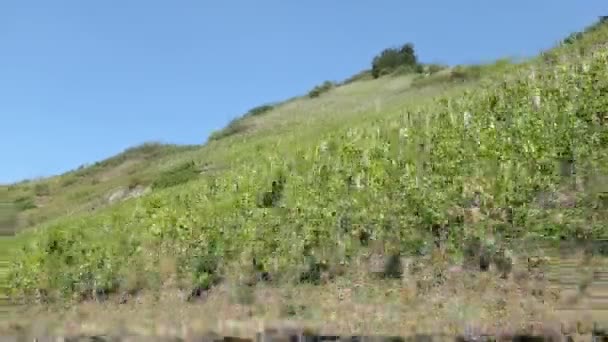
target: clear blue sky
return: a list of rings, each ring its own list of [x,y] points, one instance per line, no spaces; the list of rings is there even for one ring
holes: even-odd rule
[[[257,105],[302,94],[325,79],[340,80],[368,67],[373,56],[384,48],[412,41],[422,62],[465,63],[491,60],[505,56],[531,56],[552,45],[572,31],[580,30],[608,12],[605,0],[407,1],[403,0],[259,0],[255,1],[207,0],[105,0],[101,1],[63,0],[1,0],[0,5],[0,174],[0,183],[56,174],[111,156],[128,147],[150,140],[194,144],[204,142],[210,132]]]

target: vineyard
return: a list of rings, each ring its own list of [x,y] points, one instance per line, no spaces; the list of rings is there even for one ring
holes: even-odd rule
[[[437,245],[456,261],[466,257],[462,247],[470,239],[479,238],[497,250],[500,245],[515,251],[512,241],[532,240],[557,241],[570,238],[605,239],[608,210],[608,51],[597,43],[607,41],[608,29],[605,25],[569,45],[559,47],[534,60],[512,67],[508,77],[487,77],[469,86],[453,86],[451,90],[423,101],[395,102],[379,112],[374,108],[364,110],[353,119],[325,123],[332,129],[310,130],[300,134],[255,134],[214,142],[228,150],[221,171],[186,182],[176,182],[137,198],[87,214],[61,217],[20,233],[13,241],[15,256],[5,273],[11,297],[40,302],[98,300],[104,296],[160,291],[171,284],[197,296],[227,279],[265,281],[278,286],[322,282],[324,273],[334,280],[352,271],[361,259],[375,253],[398,258],[430,256]]]

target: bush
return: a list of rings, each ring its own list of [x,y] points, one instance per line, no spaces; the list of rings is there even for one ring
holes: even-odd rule
[[[262,105],[249,110],[246,116],[257,116],[268,112],[273,109],[274,109],[274,106],[272,105]]]
[[[236,118],[231,121],[226,127],[220,130],[212,132],[208,137],[208,141],[215,141],[231,136],[241,133],[245,132],[250,128],[246,123],[245,125],[243,118]]]
[[[407,43],[399,49],[395,48],[387,48],[374,58],[372,62],[372,69],[371,71],[374,78],[377,78],[387,74],[393,73],[398,67],[410,67],[413,71],[417,67],[418,63],[413,44]]]
[[[334,88],[335,84],[330,81],[326,81],[322,84],[317,86],[310,91],[308,95],[310,98],[314,98],[318,97],[322,94],[325,93],[333,88]]]
[[[171,187],[188,182],[195,179],[199,176],[200,172],[193,161],[181,165],[174,169],[165,172],[160,175],[152,184],[152,189],[161,189]]]

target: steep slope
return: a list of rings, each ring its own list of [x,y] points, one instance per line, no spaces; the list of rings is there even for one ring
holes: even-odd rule
[[[18,229],[23,229],[63,216],[68,216],[75,213],[91,212],[98,208],[103,207],[109,204],[108,198],[119,189],[126,188],[147,187],[162,170],[162,166],[175,160],[175,155],[195,152],[198,146],[180,146],[156,143],[147,143],[129,149],[118,155],[96,163],[90,166],[82,166],[75,170],[59,176],[35,180],[27,180],[14,184],[0,187],[2,202],[14,203],[14,207],[18,212],[17,222],[13,225]]]
[[[180,146],[156,143],[147,143],[131,148],[116,156],[89,166],[84,165],[75,170],[59,176],[36,180],[28,180],[15,184],[0,187],[3,200],[14,203],[19,212],[17,227],[22,230],[63,216],[90,213],[114,203],[111,199],[127,190],[146,188],[163,178],[163,174],[183,167],[185,163],[194,162],[195,168],[203,173],[222,169],[231,158],[225,155],[234,152],[234,143],[239,144],[250,137],[268,134],[272,136],[317,133],[320,129],[330,131],[335,127],[340,127],[346,121],[358,120],[376,115],[382,116],[385,111],[413,100],[426,99],[455,86],[444,79],[431,85],[416,85],[416,76],[407,75],[399,77],[388,77],[376,80],[361,81],[337,87],[317,98],[301,97],[273,105],[271,110],[254,115],[247,115],[238,118],[224,130],[221,141],[212,140],[205,146]]]
[[[412,87],[412,76],[391,77],[355,82],[332,90],[316,99],[295,99],[265,114],[244,119],[254,129],[211,142],[201,149],[176,155],[163,164],[167,171],[189,160],[221,166],[223,170],[189,182],[158,190],[139,198],[99,210],[96,214],[61,218],[20,234],[17,239],[24,243],[8,277],[15,295],[92,298],[100,294],[160,288],[175,276],[183,280],[189,288],[206,289],[232,272],[249,273],[252,258],[258,271],[269,272],[278,283],[305,280],[313,268],[347,266],[368,250],[371,241],[384,241],[382,253],[408,255],[427,254],[438,230],[446,232],[443,243],[450,252],[459,253],[464,238],[491,235],[506,239],[578,237],[600,238],[605,232],[604,189],[598,186],[606,174],[608,132],[604,123],[608,105],[608,52],[601,47],[608,29],[602,26],[568,46],[558,48],[550,53],[559,58],[527,62],[512,70],[507,81],[483,80],[481,85],[467,83],[442,87]],[[162,266],[166,260],[174,260],[175,268],[168,274]],[[478,197],[476,209],[464,203]],[[565,169],[575,164],[576,175]]]

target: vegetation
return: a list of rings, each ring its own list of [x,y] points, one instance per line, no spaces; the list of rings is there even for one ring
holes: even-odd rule
[[[14,229],[17,217],[17,210],[12,203],[4,203],[0,202],[0,236],[9,236],[14,234]]]
[[[24,197],[20,197],[16,199],[14,203],[17,210],[19,211],[23,211],[36,208],[34,201],[31,197],[25,196]]]
[[[92,167],[83,168],[79,168],[75,173],[80,176],[83,176],[88,173],[96,171],[100,169],[118,166],[128,160],[153,160],[161,158],[164,156],[173,154],[177,152],[192,150],[196,148],[196,146],[183,146],[171,144],[165,144],[157,142],[146,142],[142,144],[128,149],[117,155],[100,162],[95,163]]]
[[[328,91],[335,87],[334,83],[330,81],[326,81],[322,84],[317,86],[311,90],[307,95],[311,98],[315,98]]]
[[[571,45],[584,38],[589,36],[597,30],[600,30],[605,23],[608,22],[608,16],[601,16],[599,20],[594,24],[589,26],[584,30],[580,32],[575,32],[571,34],[566,38],[562,41],[566,45]]]
[[[361,81],[368,80],[372,78],[373,78],[372,74],[370,70],[364,70],[348,78],[341,83],[341,85],[346,85],[357,81]]]
[[[191,161],[183,164],[174,169],[169,170],[164,172],[160,174],[159,178],[152,183],[152,189],[161,189],[170,187],[185,183],[190,181],[196,178],[200,173],[194,162]]]
[[[231,167],[212,177],[202,177],[191,158],[195,151],[158,169],[149,195],[96,211],[95,215],[62,217],[20,234],[17,239],[22,242],[9,271],[11,293],[33,299],[36,293],[46,300],[71,298],[86,299],[104,293],[161,288],[171,277],[159,270],[166,260],[175,260],[175,275],[193,291],[206,290],[228,275],[231,269],[264,275],[258,278],[282,284],[305,282],[317,283],[323,271],[348,267],[381,242],[380,253],[391,256],[384,277],[399,277],[394,270],[399,255],[428,255],[440,236],[446,237],[440,242],[450,254],[462,257],[466,240],[491,236],[502,240],[536,238],[551,240],[566,237],[598,238],[605,234],[605,190],[601,188],[608,167],[608,130],[605,123],[608,102],[608,52],[592,49],[590,45],[608,38],[608,31],[604,25],[593,32],[594,38],[581,37],[570,49],[562,47],[555,50],[557,66],[543,64],[541,59],[518,65],[502,64],[453,68],[448,72],[451,90],[433,98],[415,87],[384,94],[383,102],[377,101],[374,108],[361,107],[380,95],[372,93],[362,102],[351,103],[351,117],[336,110],[336,119],[319,115],[307,126],[294,115],[290,130],[280,132],[273,126],[262,133],[246,136],[240,141],[217,141],[212,149],[205,149],[205,158],[222,160]],[[399,49],[386,50],[374,60],[374,77],[404,65],[418,65],[411,44]],[[389,89],[402,80],[360,80],[326,95],[341,100],[339,91],[352,91],[350,97],[360,98],[371,88]],[[234,121],[223,137],[242,131],[253,119],[249,117]],[[510,70],[509,75],[497,79],[497,70]],[[134,269],[138,270],[136,282],[132,280]],[[324,96],[312,102],[324,102]]]
[[[224,128],[220,130],[212,132],[208,137],[208,141],[215,141],[245,132],[250,128],[244,121],[242,117],[239,117],[234,119]]]
[[[383,75],[389,74],[400,68],[404,68],[412,72],[418,69],[418,60],[412,43],[408,43],[399,48],[388,48],[383,51],[373,59],[371,72],[374,78],[377,78]]]
[[[258,106],[251,109],[245,114],[232,120],[226,127],[220,130],[212,132],[208,137],[208,141],[215,141],[246,132],[251,129],[251,126],[244,121],[248,118],[260,116],[267,113],[276,108],[276,105],[265,104],[265,105]]]
[[[439,72],[448,68],[447,66],[439,64],[430,64],[425,67],[425,72],[427,72],[430,74],[428,75],[433,75]]]
[[[274,107],[273,105],[263,105],[250,109],[246,115],[253,116],[261,115],[270,111],[275,108]]]
[[[440,85],[445,86],[451,86],[455,83],[476,81],[483,78],[496,77],[500,79],[504,78],[505,73],[514,68],[517,64],[508,59],[502,59],[493,63],[485,65],[461,65],[451,68],[439,65],[429,65],[425,67],[426,73],[420,74],[415,77],[412,82],[412,86],[417,88]]]
[[[48,184],[46,183],[39,183],[34,186],[34,188],[35,194],[38,196],[46,196],[50,195],[50,188]]]

